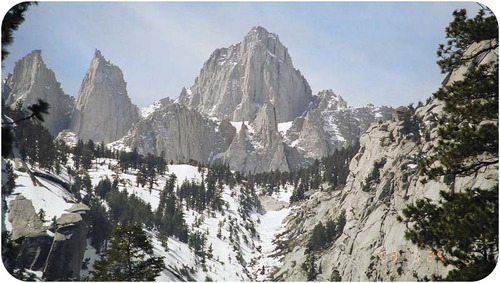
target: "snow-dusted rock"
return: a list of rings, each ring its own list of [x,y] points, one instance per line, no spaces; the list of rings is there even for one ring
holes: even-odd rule
[[[108,143],[119,139],[125,135],[132,125],[139,120],[139,111],[137,107],[131,103],[130,99],[127,94],[126,85],[122,71],[116,66],[112,64],[104,58],[99,50],[96,50],[81,86],[75,109],[73,115],[71,125],[71,130],[81,139],[86,140],[91,139],[96,142],[103,142]]]
[[[46,232],[47,228],[39,218],[35,211],[32,201],[26,198],[22,195],[19,195],[9,203],[8,220],[12,225],[11,238],[17,245],[17,254],[15,260],[15,267],[20,268],[24,268],[34,270],[42,270],[52,244],[52,237]]]
[[[71,117],[71,113],[75,103],[74,98],[64,93],[52,70],[47,67],[42,58],[41,54],[41,50],[34,50],[21,59],[17,61],[14,67],[13,73],[8,75],[3,86],[2,97],[7,100],[4,102],[11,107],[15,107],[17,102],[22,102],[24,108],[36,103],[38,99],[42,99],[50,104],[50,112],[45,118],[43,125],[50,131],[52,135],[57,135],[61,130],[66,129],[69,125]]]
[[[88,223],[81,217],[89,210],[82,204],[78,207],[73,207],[79,213],[66,213],[60,216],[57,220],[58,228],[55,234],[51,249],[45,265],[43,277],[48,281],[61,280],[65,281],[74,280],[79,280],[82,263],[87,243]]]
[[[276,118],[278,122],[284,122],[292,120],[302,114],[313,99],[309,85],[300,72],[293,67],[292,61],[287,49],[279,40],[278,36],[258,26],[253,28],[240,43],[229,47],[215,50],[210,57],[204,64],[192,87],[182,92],[179,101],[184,104],[205,114],[234,121],[249,121],[253,120],[261,107],[267,102],[271,102],[276,107]]]
[[[332,154],[335,150],[358,141],[361,134],[365,132],[370,125],[376,122],[390,120],[392,117],[392,108],[384,106],[378,107],[371,105],[355,108],[348,108],[347,103],[341,96],[334,93],[330,90],[325,90],[318,93],[316,97],[316,101],[304,115],[293,120],[287,130],[281,133],[284,141],[287,147],[287,154],[290,165],[292,169],[296,169],[305,164]]]
[[[258,113],[255,119],[247,127],[243,121],[238,134],[234,139],[226,152],[219,156],[217,161],[221,161],[228,164],[232,169],[244,172],[263,172],[273,170],[290,171],[286,157],[284,145],[281,137],[278,131],[276,116],[277,116],[275,107],[271,103],[266,102]]]
[[[347,103],[341,96],[336,94],[330,89],[326,90],[323,90],[318,93],[317,98],[317,104],[316,108],[321,111],[332,111],[340,109],[344,109],[347,108]]]
[[[284,258],[283,264],[273,278],[289,281],[305,281],[306,275],[300,267],[304,261],[305,245],[314,226],[320,222],[337,219],[342,210],[346,212],[346,225],[342,235],[326,250],[316,253],[316,264],[321,265],[323,273],[317,278],[328,280],[334,270],[338,271],[343,281],[413,281],[413,271],[421,275],[446,274],[449,269],[435,260],[436,256],[429,251],[419,249],[404,237],[407,226],[396,219],[407,205],[425,197],[434,200],[439,199],[439,191],[458,191],[471,187],[489,189],[498,184],[498,163],[480,171],[475,176],[459,177],[446,181],[442,178],[436,181],[422,182],[425,177],[419,174],[418,160],[429,151],[430,147],[438,142],[436,117],[442,115],[442,102],[433,100],[426,105],[418,108],[409,118],[418,125],[419,132],[409,133],[402,131],[404,122],[397,119],[370,126],[361,137],[359,153],[350,162],[350,173],[344,189],[331,192],[316,192],[308,199],[293,207],[287,225],[288,252]],[[366,180],[373,170],[375,162],[379,162],[384,159],[387,161],[380,169],[380,179],[365,188]],[[485,63],[498,59],[497,51],[490,51],[476,63]],[[449,83],[462,77],[467,67],[464,66],[449,76],[445,83]],[[470,48],[479,48],[474,45]]]
[[[43,227],[43,223],[38,216],[33,205],[31,200],[27,199],[22,195],[18,195],[14,200],[10,201],[8,215],[8,220],[12,225],[12,232],[11,239],[16,240],[23,237],[34,235],[41,233],[45,230],[47,230]]]
[[[73,147],[77,145],[78,141],[78,137],[74,132],[67,130],[63,130],[56,136],[55,141],[57,142],[61,141],[65,143],[68,146]]]
[[[153,112],[146,118],[133,126],[124,138],[120,140],[117,144],[131,148],[137,147],[141,153],[149,153],[160,154],[163,152],[164,156],[168,161],[181,162],[188,162],[190,159],[205,163],[210,163],[216,155],[226,150],[236,133],[235,128],[227,121],[214,121],[203,116],[195,110],[186,107],[180,104],[174,103]]]

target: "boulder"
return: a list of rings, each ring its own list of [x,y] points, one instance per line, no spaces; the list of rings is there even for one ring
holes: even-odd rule
[[[88,229],[87,225],[79,213],[65,213],[57,219],[58,226],[44,269],[43,278],[48,281],[52,281],[56,280],[61,281],[74,281],[80,279],[80,273],[86,247],[86,241]]]

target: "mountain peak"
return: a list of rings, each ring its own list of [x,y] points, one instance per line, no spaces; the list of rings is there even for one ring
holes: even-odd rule
[[[16,62],[12,73],[5,79],[2,97],[5,101],[6,105],[15,106],[17,102],[22,102],[25,107],[38,101],[38,99],[42,99],[51,105],[51,110],[44,122],[44,126],[54,135],[66,128],[69,122],[69,113],[74,103],[73,99],[64,93],[52,70],[48,68],[43,60],[40,48],[32,51]]]
[[[252,27],[252,29],[248,32],[251,33],[262,33],[269,34],[269,33],[266,28],[257,25],[257,26]]]
[[[104,61],[104,58],[101,52],[101,51],[96,48],[94,52],[94,58],[103,59]]]
[[[347,102],[339,95],[335,93],[330,89],[326,89],[328,90],[323,90],[318,93],[318,109],[322,111],[327,110],[335,110],[347,108]]]
[[[225,48],[216,49],[204,64],[199,76],[191,87],[189,92],[181,92],[179,102],[195,109],[204,114],[233,121],[252,120],[260,109],[267,101],[271,101],[276,109],[276,119],[280,122],[290,121],[302,114],[313,99],[309,85],[300,72],[295,69],[287,49],[280,41],[276,34],[271,33],[261,26],[255,26],[248,32],[243,41]]]
[[[127,132],[131,125],[139,120],[139,112],[136,106],[132,104],[130,99],[127,94],[126,83],[120,68],[112,64],[102,56],[101,52],[96,49],[94,53],[94,57],[87,71],[81,86],[71,124],[71,129],[77,134],[78,138],[85,140],[91,139],[97,141],[111,142],[120,138]]]
[[[270,32],[268,30],[261,26],[254,26],[247,34],[245,37],[245,39],[252,39],[256,40],[264,38],[267,38],[279,40],[279,39],[278,35]]]
[[[25,56],[33,56],[41,58],[41,52],[43,52],[39,49],[36,49],[32,51],[27,55]]]

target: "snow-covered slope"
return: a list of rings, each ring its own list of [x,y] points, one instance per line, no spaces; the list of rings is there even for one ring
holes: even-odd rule
[[[212,258],[207,258],[205,265],[201,265],[201,260],[188,245],[173,238],[168,238],[168,250],[165,250],[158,239],[156,231],[148,230],[147,233],[151,236],[155,255],[163,256],[167,269],[162,272],[156,281],[183,281],[188,280],[205,281],[211,279],[217,281],[237,281],[264,280],[272,270],[280,264],[279,257],[274,256],[275,246],[274,239],[277,234],[283,232],[284,226],[283,219],[289,214],[288,201],[293,188],[288,187],[270,196],[262,197],[263,209],[251,211],[248,218],[243,216],[240,211],[241,184],[231,188],[225,184],[223,188],[222,200],[226,203],[222,212],[200,212],[184,207],[184,217],[191,233],[198,231],[207,235],[207,246],[213,249]],[[178,187],[186,180],[200,183],[207,173],[200,173],[197,167],[184,164],[169,165],[165,175],[159,176],[153,190],[136,185],[136,170],[131,170],[124,173],[112,169],[117,167],[117,160],[103,158],[88,171],[93,187],[106,177],[113,179],[118,173],[119,183],[119,190],[133,194],[151,205],[153,210],[158,207],[160,192],[170,174],[176,174]],[[42,208],[45,212],[45,220],[48,224],[54,216],[59,217],[78,201],[71,193],[56,183],[40,178],[36,178],[36,185],[20,163],[15,161],[17,178],[14,192],[6,198],[8,210],[12,200],[21,195],[32,202],[37,213]],[[93,262],[100,257],[88,241],[84,258],[89,260],[89,269],[82,270],[81,276],[89,276]],[[39,170],[35,167],[29,167],[31,172],[40,172],[69,183],[73,182],[67,172],[65,167],[59,175]],[[5,223],[8,231],[12,231],[12,224],[7,219]],[[253,236],[250,227],[255,227],[255,233]],[[72,168],[72,160],[67,163]],[[84,196],[86,191],[79,192]],[[264,267],[265,273],[260,274]]]

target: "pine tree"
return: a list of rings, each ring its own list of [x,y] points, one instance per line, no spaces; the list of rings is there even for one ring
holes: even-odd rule
[[[45,213],[46,214],[44,210],[42,209],[40,209],[38,213],[38,216],[41,221],[44,221],[45,217]]]
[[[482,8],[474,18],[468,20],[466,10],[461,10],[454,12],[454,19],[446,29],[446,35],[449,39],[446,46],[443,44],[439,46],[438,55],[442,58],[438,62],[442,72],[451,72],[463,66],[469,66],[463,79],[441,87],[433,96],[437,99],[444,102],[444,114],[438,129],[439,142],[431,156],[422,161],[422,173],[433,179],[443,175],[462,176],[473,174],[482,168],[498,163],[498,88],[498,61],[485,64],[478,64],[480,57],[498,48],[498,24],[496,18],[490,10]],[[465,52],[473,43],[487,42],[486,46],[469,54]]]
[[[2,23],[2,41],[1,39],[2,45],[2,61],[7,57],[9,53],[6,47],[13,43],[13,32],[17,30],[24,21],[24,13],[28,10],[31,5],[36,4],[36,2],[23,2],[16,5],[10,9],[4,17]]]
[[[469,189],[462,193],[441,192],[442,199],[436,204],[427,199],[422,199],[403,210],[404,220],[400,217],[400,221],[415,223],[405,233],[406,238],[421,248],[432,250],[445,265],[456,267],[444,278],[434,275],[432,279],[450,281],[477,281],[487,276],[496,267],[496,256],[498,252],[498,235],[499,231],[498,220],[498,186],[491,190]]]
[[[449,39],[446,46],[441,44],[437,54],[442,58],[438,62],[443,72],[451,72],[462,66],[469,66],[463,79],[444,86],[433,96],[444,102],[444,112],[438,130],[438,144],[431,157],[424,159],[421,165],[423,174],[430,178],[464,176],[473,176],[481,169],[494,164],[498,164],[498,61],[485,64],[478,64],[478,59],[489,52],[498,48],[498,26],[495,16],[488,9],[481,9],[475,18],[468,20],[464,9],[454,12],[454,19],[446,30],[446,34]],[[441,192],[441,198],[436,204],[428,199],[422,199],[403,210],[403,216],[398,219],[408,224],[405,237],[423,249],[431,249],[443,263],[454,267],[445,278],[432,274],[433,280],[460,281],[475,281],[483,278],[493,271],[498,253],[498,185],[488,191],[476,188],[459,188],[461,192]],[[465,52],[473,43],[489,42],[483,49],[479,49],[470,54]]]
[[[154,281],[161,271],[165,269],[165,265],[163,261],[163,257],[157,257],[153,256],[153,247],[145,232],[139,224],[129,226],[121,225],[116,226],[114,230],[109,248],[101,259],[95,262],[93,271],[91,281]]]
[[[2,185],[2,193],[6,195],[10,195],[13,191],[16,185],[15,179],[16,181],[17,176],[14,172],[14,170],[11,162],[9,161],[8,160],[5,164],[5,169],[7,177],[7,179],[3,187]]]
[[[316,264],[315,262],[316,260],[314,253],[310,253],[309,255],[308,253],[306,260],[302,265],[302,270],[306,272],[307,280],[307,281],[311,281],[315,280],[318,274]]]

